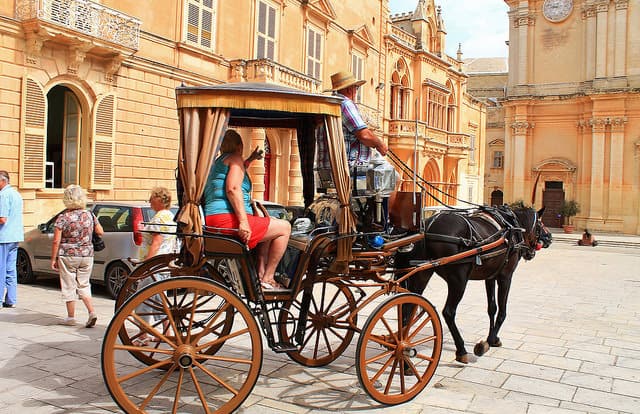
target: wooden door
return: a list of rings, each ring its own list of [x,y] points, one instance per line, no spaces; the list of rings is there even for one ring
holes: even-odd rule
[[[543,192],[543,205],[545,209],[542,220],[547,227],[562,227],[562,219],[559,215],[560,207],[564,199],[564,190],[556,188],[546,188]]]

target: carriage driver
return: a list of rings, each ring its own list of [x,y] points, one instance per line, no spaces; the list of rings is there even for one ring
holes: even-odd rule
[[[342,129],[345,142],[348,164],[352,174],[355,178],[355,167],[368,167],[372,157],[372,149],[377,150],[383,157],[387,153],[388,147],[384,140],[374,134],[368,127],[354,102],[359,87],[364,84],[366,80],[357,80],[350,72],[341,71],[331,75],[332,87],[324,92],[330,91],[342,99],[341,108]],[[319,135],[317,141],[317,155],[316,168],[320,174],[324,171],[331,171],[331,166],[329,160],[326,137],[323,128],[318,129]],[[385,198],[384,219],[386,225],[387,210]]]

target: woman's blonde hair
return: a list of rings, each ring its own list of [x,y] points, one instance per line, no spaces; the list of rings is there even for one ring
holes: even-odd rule
[[[151,191],[150,195],[150,199],[153,198],[159,198],[161,201],[165,209],[167,209],[171,206],[171,202],[172,198],[170,191],[165,187],[154,187]]]
[[[64,205],[68,209],[82,209],[86,208],[87,200],[87,196],[85,191],[81,186],[72,184],[66,187],[64,191],[63,200]]]
[[[243,145],[242,139],[238,132],[234,130],[228,129],[225,134],[221,145],[220,150],[222,154],[231,153],[235,152],[238,148]]]

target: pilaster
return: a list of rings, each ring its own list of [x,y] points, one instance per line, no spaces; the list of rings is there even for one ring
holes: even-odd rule
[[[585,24],[586,28],[585,33],[585,80],[592,81],[595,77],[596,57],[596,47],[597,49],[596,40],[596,7],[592,4],[588,4],[583,7],[582,18],[586,20]]]
[[[607,76],[607,43],[608,21],[609,0],[599,0],[595,3],[596,13],[596,78],[603,78]]]
[[[590,205],[590,211],[588,215],[591,219],[602,220],[603,216],[604,180],[604,173],[605,135],[605,130],[608,118],[592,118],[588,121],[592,129],[591,139],[592,143],[591,164],[591,175],[590,180],[591,184]]]
[[[290,136],[290,155],[289,170],[288,174],[289,178],[288,182],[289,184],[286,205],[294,205],[303,199],[303,183],[301,171],[300,159],[297,138],[295,134],[291,133]]]
[[[609,185],[608,219],[618,220],[622,220],[623,192],[623,182],[624,150],[624,142],[626,117],[615,117],[609,119],[611,127],[610,153]]]
[[[615,18],[614,57],[614,71],[613,75],[617,77],[626,76],[626,69],[625,65],[627,54],[627,26],[628,0],[615,0]]]
[[[513,158],[512,171],[513,176],[512,183],[513,192],[512,195],[512,201],[519,200],[525,200],[526,163],[527,145],[527,136],[534,127],[534,123],[521,120],[512,123],[511,127],[513,130],[513,137],[512,160]]]

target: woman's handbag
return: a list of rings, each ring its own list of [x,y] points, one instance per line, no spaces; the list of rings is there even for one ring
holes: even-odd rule
[[[95,217],[91,211],[90,213],[91,215],[93,220],[94,228],[93,226],[92,238],[92,242],[94,250],[95,251],[101,251],[105,249],[105,245],[104,241],[101,236],[98,235],[95,230]]]

